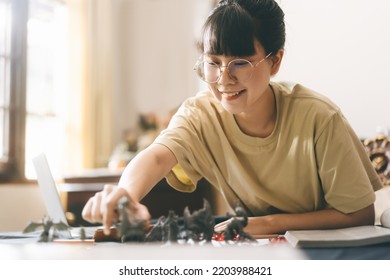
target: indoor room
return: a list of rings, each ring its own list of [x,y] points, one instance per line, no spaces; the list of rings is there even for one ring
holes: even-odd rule
[[[81,218],[81,212],[88,199],[107,184],[117,184],[126,166],[138,154],[148,147],[168,125],[171,119],[185,100],[208,88],[207,84],[198,78],[194,68],[201,54],[197,47],[203,23],[217,4],[217,0],[0,0],[0,232],[21,232],[29,222],[41,220],[47,213],[43,194],[38,185],[33,160],[36,156],[45,155],[69,223],[73,226],[86,226],[91,224]],[[390,182],[390,52],[390,33],[386,31],[390,24],[390,2],[382,0],[329,0],[276,0],[285,14],[286,39],[282,66],[271,81],[303,85],[327,97],[338,106],[360,140],[385,187],[375,193],[376,223],[385,209],[390,208],[390,193],[386,187]],[[200,180],[194,192],[180,192],[174,189],[163,178],[142,201],[149,207],[152,218],[157,219],[172,209],[181,217],[186,206],[192,212],[203,207],[205,199],[210,203],[213,215],[220,216],[231,211],[224,198],[207,180]]]

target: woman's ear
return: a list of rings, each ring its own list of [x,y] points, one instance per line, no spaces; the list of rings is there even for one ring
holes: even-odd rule
[[[278,72],[280,68],[284,53],[284,49],[280,49],[276,54],[271,56],[270,58],[272,62],[271,73],[272,76],[276,75]]]

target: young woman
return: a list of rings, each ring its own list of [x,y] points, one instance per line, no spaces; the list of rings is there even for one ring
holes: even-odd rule
[[[277,74],[283,59],[285,36],[284,13],[274,0],[222,0],[205,22],[200,44],[201,56],[195,67],[197,73],[208,85],[209,90],[200,93],[184,102],[167,127],[151,145],[138,155],[126,168],[117,186],[108,186],[89,200],[83,211],[83,218],[91,222],[102,222],[106,230],[118,218],[115,210],[120,197],[125,196],[133,202],[132,206],[141,218],[149,219],[148,209],[139,202],[159,180],[165,177],[172,186],[181,191],[193,191],[199,179],[204,178],[220,191],[227,203],[233,208],[239,203],[250,216],[246,232],[253,234],[283,233],[287,230],[300,229],[323,229],[373,224],[375,217],[374,209],[375,191],[381,187],[381,183],[359,140],[338,107],[325,97],[299,84],[289,86],[271,81],[271,77]],[[216,230],[224,230],[226,223],[216,225]]]

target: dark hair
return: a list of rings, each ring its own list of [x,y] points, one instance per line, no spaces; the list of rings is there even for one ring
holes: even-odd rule
[[[202,53],[205,52],[216,55],[237,56],[249,56],[255,54],[254,39],[260,42],[264,49],[266,54],[271,53],[275,54],[280,49],[284,48],[285,40],[285,34],[284,13],[279,6],[274,0],[221,0],[217,6],[211,13],[207,19],[203,27],[202,35],[198,44],[199,49]]]

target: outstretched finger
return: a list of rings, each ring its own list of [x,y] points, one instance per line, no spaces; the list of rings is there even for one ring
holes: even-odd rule
[[[84,207],[82,211],[82,216],[85,221],[92,223],[91,213],[92,209],[92,198],[93,200],[92,196],[87,202]]]
[[[126,190],[122,188],[118,187],[117,187],[103,200],[105,200],[103,204],[102,203],[103,210],[102,208],[103,219],[102,217],[103,230],[106,235],[110,235],[110,227],[112,226],[113,222],[117,220],[118,219],[118,215],[117,211],[118,203],[121,197],[126,196],[129,200],[130,198]]]

